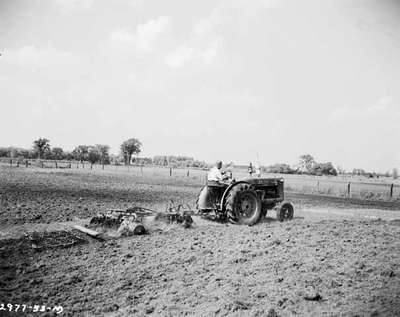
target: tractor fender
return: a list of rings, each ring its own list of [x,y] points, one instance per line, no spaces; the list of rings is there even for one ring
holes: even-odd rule
[[[231,184],[227,187],[222,196],[220,205],[223,212],[225,212],[225,205],[226,199],[229,193],[232,188],[239,184],[248,184],[250,186],[252,185],[249,182],[245,181],[239,181]]]

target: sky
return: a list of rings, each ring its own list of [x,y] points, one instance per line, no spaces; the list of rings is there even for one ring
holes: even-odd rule
[[[300,155],[310,153],[319,162],[331,161],[334,165],[349,170],[356,168],[385,172],[400,165],[400,0],[219,0],[186,1],[122,0],[0,0],[0,146],[31,147],[34,138],[47,137],[51,144],[69,150],[80,144],[108,144],[115,154],[124,140],[135,137],[143,143],[142,156],[165,155],[185,155],[209,162],[220,160],[244,165],[259,159],[263,166],[281,162],[296,164]]]

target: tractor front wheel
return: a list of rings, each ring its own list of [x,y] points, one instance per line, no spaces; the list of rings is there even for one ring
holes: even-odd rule
[[[282,204],[276,207],[276,211],[277,219],[282,222],[282,221],[289,220],[293,219],[294,213],[294,209],[293,205],[289,202],[283,202]]]
[[[235,186],[231,189],[227,197],[225,204],[225,209],[227,217],[230,222],[248,225],[252,225],[256,223],[259,219],[261,214],[262,208],[261,201],[256,192],[247,184],[243,183]]]

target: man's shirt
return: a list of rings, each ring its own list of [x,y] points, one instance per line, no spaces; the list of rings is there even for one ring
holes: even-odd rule
[[[216,181],[218,182],[223,180],[223,177],[221,172],[217,167],[213,167],[208,173],[207,178],[208,181]]]

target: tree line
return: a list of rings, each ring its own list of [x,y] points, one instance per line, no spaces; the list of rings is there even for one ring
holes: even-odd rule
[[[78,145],[71,151],[65,151],[60,147],[52,147],[48,138],[39,138],[33,141],[33,145],[31,149],[26,149],[14,147],[0,147],[0,158],[4,157],[18,159],[40,159],[77,161],[82,162],[89,162],[93,164],[99,163],[104,165],[111,164],[119,165],[124,164],[151,165],[188,168],[208,168],[207,162],[196,160],[191,157],[185,156],[159,155],[152,157],[137,157],[142,149],[142,144],[137,138],[131,138],[123,142],[120,146],[120,152],[116,155],[110,153],[110,147],[104,144],[86,145]],[[311,154],[304,154],[299,157],[299,163],[294,166],[284,163],[279,163],[261,168],[264,172],[271,173],[289,174],[328,175],[335,176],[346,172],[339,167],[335,168],[331,162],[317,162]],[[397,180],[399,173],[398,168],[394,168],[391,172],[387,172],[384,174],[379,174],[372,172],[367,172],[362,169],[355,169],[349,174],[368,177],[391,176]]]
[[[332,162],[323,162],[325,163],[316,162],[313,156],[309,154],[305,154],[300,156],[298,165],[294,166],[293,167],[285,163],[280,163],[268,166],[264,170],[270,173],[293,174],[304,174],[320,176],[325,175],[331,175],[336,176],[338,173],[337,169],[333,166]]]
[[[116,155],[110,153],[110,147],[104,144],[86,145],[78,145],[71,151],[66,151],[59,147],[52,147],[48,138],[39,138],[33,141],[33,145],[31,149],[26,149],[14,147],[0,147],[0,157],[4,157],[18,159],[34,159],[79,161],[80,162],[90,162],[92,165],[97,163],[106,165],[111,164],[119,165],[123,164],[127,165],[131,164],[168,166],[173,167],[196,167],[203,168],[208,166],[205,162],[196,160],[194,158],[185,156],[162,156],[160,155],[152,157],[137,157],[142,149],[142,144],[137,138],[131,138],[123,142],[120,146],[120,152]]]
[[[388,177],[392,177],[396,180],[399,176],[399,172],[397,168],[393,168],[392,172],[387,171],[386,173],[382,173],[368,172],[362,169],[354,169],[350,172],[347,172],[339,167],[335,168],[331,162],[317,162],[312,155],[308,154],[304,154],[299,157],[299,163],[294,166],[290,166],[289,164],[283,163],[274,164],[263,168],[265,172],[273,173],[288,174],[303,174],[320,176],[325,175],[330,175],[335,176],[339,174],[350,174],[356,176],[362,176],[370,178],[378,177],[383,176]]]
[[[80,145],[75,147],[73,151],[66,151],[59,147],[52,147],[50,144],[50,140],[46,138],[40,138],[33,141],[33,145],[31,149],[26,149],[14,147],[0,147],[0,157],[5,157],[19,159],[34,159],[57,160],[65,160],[88,161],[93,164],[97,163],[108,164],[110,163],[110,156],[109,151],[110,147],[107,145],[98,144],[94,145]]]

